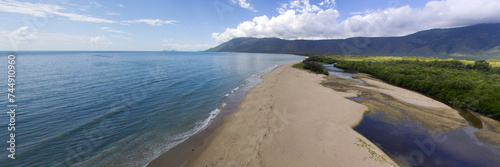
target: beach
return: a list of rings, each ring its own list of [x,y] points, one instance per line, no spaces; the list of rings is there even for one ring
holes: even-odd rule
[[[337,92],[320,84],[324,79],[324,75],[313,74],[306,71],[293,68],[291,63],[280,67],[262,77],[263,81],[248,92],[236,111],[224,118],[224,123],[205,139],[201,147],[192,150],[192,154],[181,166],[391,166],[396,165],[387,155],[368,140],[351,128],[360,122],[363,114],[369,108],[345,98],[358,96],[353,93]]]
[[[411,121],[426,128],[433,134],[444,133],[465,128],[469,124],[457,111],[443,103],[422,94],[385,83],[367,74],[357,73],[360,79],[355,80],[333,75],[327,76],[313,73],[292,67],[293,63],[280,66],[271,72],[262,76],[262,82],[249,90],[234,112],[216,119],[221,119],[213,130],[193,139],[198,142],[185,142],[164,154],[148,165],[153,167],[160,166],[397,166],[408,163],[404,160],[389,156],[383,151],[353,128],[358,125],[366,113],[379,112],[385,116],[381,121],[396,124]],[[485,128],[476,132],[479,140],[493,144],[498,143],[498,122],[490,121],[480,116]],[[419,149],[413,147],[412,143],[408,143],[408,148]],[[354,97],[368,100],[355,100]],[[378,132],[383,134],[392,132]],[[393,140],[404,141],[396,138]],[[456,142],[450,139],[450,143]]]

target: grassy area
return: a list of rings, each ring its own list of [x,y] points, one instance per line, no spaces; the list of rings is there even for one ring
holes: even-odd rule
[[[500,67],[500,59],[489,59],[486,61],[490,63],[489,64],[493,67]]]
[[[324,63],[315,62],[309,61],[304,61],[293,65],[292,67],[300,69],[305,69],[310,71],[314,73],[320,74],[329,75],[328,71],[322,69],[324,68],[322,67]]]
[[[500,68],[498,65],[500,61],[496,59],[477,61],[446,59],[415,57],[389,57],[355,56],[325,55],[318,55],[310,57],[303,62],[333,63],[337,63],[336,67],[342,68],[348,70],[353,70],[370,74],[389,83],[433,96],[450,104],[456,107],[470,109],[476,111],[496,120],[500,120]]]
[[[300,69],[304,69],[305,64],[302,62],[298,62],[300,63],[297,63],[293,65],[292,66],[292,67]]]
[[[363,77],[359,76],[353,76],[352,79],[361,79]]]

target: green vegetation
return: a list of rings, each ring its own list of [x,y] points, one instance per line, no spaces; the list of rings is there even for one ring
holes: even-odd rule
[[[500,59],[490,59],[486,61],[492,66],[495,67],[500,67]]]
[[[305,66],[303,62],[298,62],[300,63],[297,63],[293,65],[292,66],[292,67],[300,69],[304,69],[304,65]]]
[[[356,145],[360,147],[365,148],[367,149],[371,156],[369,157],[365,157],[364,160],[371,159],[372,159],[383,164],[388,164],[392,166],[399,166],[399,165],[389,162],[386,158],[386,156],[377,154],[375,150],[374,152],[374,147],[367,143],[363,140],[359,138],[357,138],[358,140],[358,142],[354,143]]]
[[[329,72],[325,70],[321,73],[328,76],[329,74]]]
[[[360,76],[353,76],[352,79],[359,79],[363,77]]]
[[[293,67],[301,69],[305,69],[310,71],[314,73],[320,74],[329,75],[328,71],[324,70],[323,69],[323,64],[325,63],[321,63],[315,60],[307,60],[307,59],[302,62],[295,64],[291,67]]]
[[[500,67],[496,64],[491,65],[490,62],[497,62],[497,60],[483,60],[475,61],[461,60],[414,57],[379,57],[357,56],[332,56],[319,55],[315,56],[311,56],[303,62],[320,63],[337,63],[336,67],[342,68],[348,70],[353,70],[370,74],[389,83],[433,96],[450,104],[456,107],[470,109],[476,111],[496,120],[500,120]]]

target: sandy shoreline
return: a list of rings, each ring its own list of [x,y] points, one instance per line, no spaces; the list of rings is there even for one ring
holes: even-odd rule
[[[281,66],[262,77],[263,81],[246,93],[244,99],[236,106],[237,110],[223,118],[218,117],[225,122],[200,137],[194,139],[196,144],[185,144],[176,150],[170,151],[153,161],[149,166],[303,166],[398,166],[388,156],[368,140],[351,128],[360,122],[369,105],[371,108],[385,107],[391,122],[406,119],[397,111],[393,111],[385,105],[374,103],[359,104],[344,98],[362,96],[376,99],[396,107],[405,108],[405,113],[413,120],[435,132],[442,132],[466,126],[467,122],[455,110],[440,102],[415,92],[404,89],[384,83],[366,74],[361,74],[365,83],[360,85],[355,84],[354,80],[314,74],[290,67],[294,63]],[[477,132],[478,138],[488,142],[498,144],[498,133],[500,123],[486,119],[481,117],[485,128]],[[183,152],[184,156],[179,156],[179,152]]]
[[[352,93],[337,92],[319,84],[323,79],[323,75],[312,74],[305,71],[292,68],[290,63],[279,67],[270,73],[263,76],[263,82],[250,90],[239,105],[237,110],[224,118],[224,123],[205,139],[203,145],[194,151],[192,156],[182,166],[390,166],[395,163],[371,142],[352,129],[361,119],[363,114],[367,107],[344,98],[356,96]]]

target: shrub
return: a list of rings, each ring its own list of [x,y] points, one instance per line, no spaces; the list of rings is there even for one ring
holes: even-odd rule
[[[488,71],[491,67],[489,63],[485,60],[478,60],[480,61],[475,61],[473,66],[472,67],[472,68],[483,71]]]
[[[323,74],[328,76],[329,74],[329,73],[326,69],[325,71],[324,69]]]
[[[292,66],[292,67],[300,69],[305,69],[305,64],[302,62],[298,62],[300,63],[297,63],[293,65]]]
[[[313,61],[306,61],[302,62],[304,63],[304,69],[307,69],[313,72],[318,73],[323,73],[324,69],[323,71],[323,65],[321,63]]]

